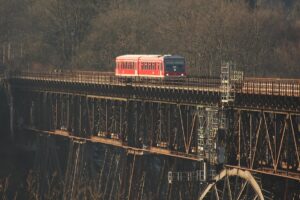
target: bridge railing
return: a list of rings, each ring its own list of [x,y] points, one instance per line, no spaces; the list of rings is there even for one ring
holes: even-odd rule
[[[17,78],[35,80],[53,81],[66,82],[70,82],[91,83],[105,83],[110,84],[115,83],[119,83],[117,79],[113,76],[113,73],[107,72],[95,72],[83,71],[79,72],[75,71],[67,71],[59,72],[55,71],[47,72],[33,72],[23,71],[21,72],[12,72],[10,75],[11,78]]]
[[[299,97],[300,95],[300,80],[294,79],[282,79],[262,78],[246,78],[243,83],[242,92],[242,93],[253,94],[269,95],[278,96],[290,96]]]

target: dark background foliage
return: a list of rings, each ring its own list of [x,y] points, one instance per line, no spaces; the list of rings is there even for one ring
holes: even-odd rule
[[[298,77],[300,73],[300,2],[295,0],[163,0],[56,0],[0,0],[1,5],[0,10],[0,61],[11,68],[42,70],[52,68],[112,71],[114,67],[114,58],[119,55],[124,54],[179,54],[186,57],[190,73],[201,75],[217,75],[221,61],[232,61],[249,76],[267,76]]]

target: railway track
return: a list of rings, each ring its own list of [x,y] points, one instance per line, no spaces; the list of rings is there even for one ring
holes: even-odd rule
[[[175,78],[166,79],[138,77],[128,78],[115,76],[112,72],[95,72],[80,71],[76,72],[15,72],[10,74],[10,78],[15,79],[42,81],[69,82],[74,82],[86,84],[101,84],[125,86],[146,87],[165,88],[169,88],[191,90],[201,90],[217,92],[222,92],[221,81],[220,79],[215,77],[211,78],[207,77],[190,77],[174,79]],[[243,80],[239,81],[232,81],[232,92],[246,94],[255,94],[264,95],[281,96],[300,97],[300,79],[289,79],[267,78],[259,78],[247,77]]]

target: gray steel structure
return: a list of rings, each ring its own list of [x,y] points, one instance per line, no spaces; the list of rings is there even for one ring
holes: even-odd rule
[[[222,78],[187,78],[183,80],[170,80],[139,78],[127,79],[116,77],[109,73],[91,72],[45,72],[41,73],[16,72],[7,74],[5,82],[10,102],[12,138],[28,141],[32,138],[19,132],[38,133],[35,170],[49,179],[54,171],[58,173],[55,181],[64,185],[62,199],[80,199],[85,195],[92,199],[135,199],[195,199],[199,198],[230,199],[282,198],[286,199],[299,198],[300,184],[300,80],[269,79],[249,78],[232,80],[229,87],[225,87]],[[96,151],[93,146],[97,142],[103,149],[101,163],[98,172],[93,166],[92,156]],[[39,175],[39,185],[36,189],[41,197],[49,187],[49,183]],[[83,184],[92,187],[87,191],[80,191]],[[67,159],[60,161],[57,154],[64,154]],[[68,148],[59,147],[62,152],[57,152],[58,146],[68,146]],[[61,137],[70,139],[61,143]],[[92,185],[89,181],[94,181]]]

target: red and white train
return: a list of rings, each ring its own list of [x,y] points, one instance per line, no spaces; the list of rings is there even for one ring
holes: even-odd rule
[[[131,77],[151,77],[156,78],[177,77],[186,77],[186,72],[185,61],[184,57],[176,55],[123,55],[116,58],[116,65],[115,74],[116,76]]]

